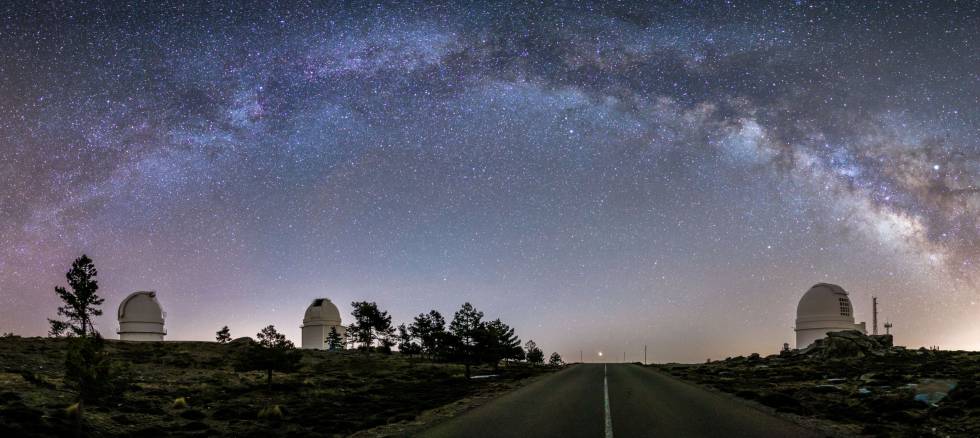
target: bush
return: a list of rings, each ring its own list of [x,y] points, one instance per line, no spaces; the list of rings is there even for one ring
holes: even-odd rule
[[[104,350],[104,340],[98,334],[94,337],[86,338],[72,338],[65,361],[65,382],[69,387],[77,392],[81,401],[86,402],[93,402],[115,394],[117,390],[125,388],[126,384],[121,377],[117,369],[112,367],[108,355]]]
[[[262,420],[266,420],[281,421],[284,417],[283,412],[280,405],[271,405],[259,411],[258,415],[258,419]]]
[[[20,370],[20,374],[24,380],[33,385],[44,388],[53,389],[55,388],[55,385],[47,381],[42,377],[29,370]]]
[[[184,409],[188,407],[188,403],[184,397],[177,397],[173,402],[171,406],[172,409]]]
[[[78,417],[80,412],[80,407],[79,403],[75,403],[65,408],[64,413],[67,418],[71,418],[73,419]]]

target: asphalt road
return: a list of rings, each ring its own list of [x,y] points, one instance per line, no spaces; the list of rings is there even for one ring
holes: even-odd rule
[[[725,396],[708,391],[647,368],[630,364],[585,364],[574,366],[542,379],[424,432],[424,437],[588,437],[597,438],[628,437],[815,437],[825,436],[768,414]]]

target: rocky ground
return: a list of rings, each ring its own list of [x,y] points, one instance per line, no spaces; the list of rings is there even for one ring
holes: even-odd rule
[[[980,436],[980,390],[977,385],[980,375],[980,352],[912,350],[891,346],[891,336],[866,336],[856,331],[835,333],[807,349],[763,357],[756,354],[697,365],[666,364],[658,366],[672,375],[761,403],[778,411],[828,421],[855,435],[908,437],[937,436]]]
[[[544,367],[511,366],[501,369],[498,379],[465,379],[461,365],[429,362],[378,353],[305,351],[300,372],[274,375],[272,389],[266,387],[264,372],[233,372],[233,360],[243,342],[224,345],[208,342],[140,343],[109,341],[106,348],[127,382],[124,391],[99,404],[85,408],[85,436],[251,436],[267,438],[281,436],[345,436],[360,430],[401,423],[417,423],[416,418],[426,411],[464,399],[511,389],[524,379],[551,371]],[[74,401],[75,395],[65,389],[62,381],[66,343],[64,339],[0,337],[0,437],[69,436],[74,433],[74,423],[65,412]],[[187,403],[175,402],[180,397]]]

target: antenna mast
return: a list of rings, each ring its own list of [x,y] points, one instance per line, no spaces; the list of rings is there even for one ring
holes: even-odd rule
[[[877,318],[878,314],[877,307],[877,297],[872,296],[873,302],[873,335],[878,335],[878,327]]]

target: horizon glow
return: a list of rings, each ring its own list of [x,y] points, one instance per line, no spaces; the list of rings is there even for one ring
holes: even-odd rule
[[[770,355],[792,340],[796,303],[814,282],[837,283],[850,292],[858,321],[871,321],[871,296],[879,296],[879,323],[891,322],[898,345],[980,350],[977,265],[980,261],[980,57],[980,15],[975,4],[900,4],[837,2],[687,2],[678,6],[589,4],[565,9],[514,4],[429,7],[392,3],[322,8],[231,2],[194,6],[166,1],[84,6],[14,2],[0,10],[0,250],[0,331],[42,337],[58,304],[54,291],[74,259],[85,252],[95,260],[105,304],[96,327],[113,338],[118,301],[135,290],[155,290],[167,313],[168,340],[212,340],[219,327],[229,325],[234,337],[251,336],[270,323],[297,341],[303,313],[313,298],[329,297],[349,323],[350,301],[376,301],[398,324],[435,308],[448,319],[464,301],[516,328],[518,335],[570,360],[589,350],[638,358],[647,344],[650,360],[699,362],[754,352]]]

